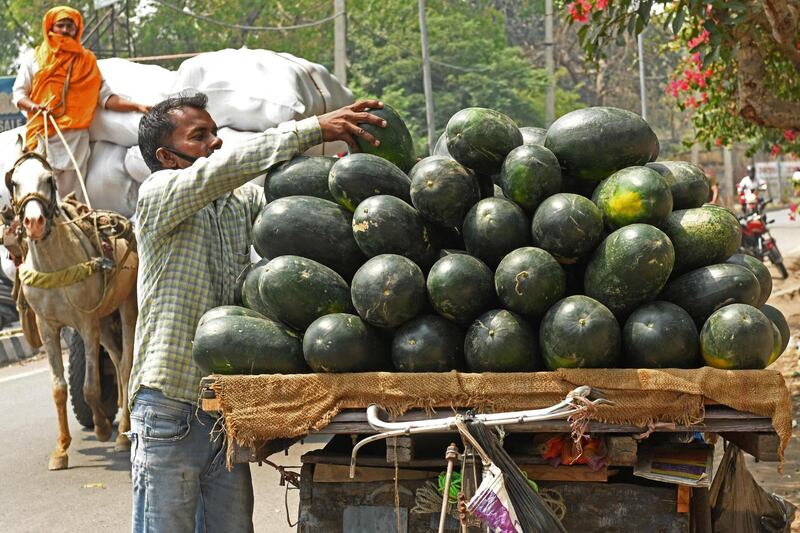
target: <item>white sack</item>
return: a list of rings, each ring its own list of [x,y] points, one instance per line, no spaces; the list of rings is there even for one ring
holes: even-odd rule
[[[18,136],[22,135],[23,139],[25,135],[25,125],[14,129],[0,132],[0,207],[10,205],[10,193],[7,189],[5,183],[5,178],[6,172],[12,168],[19,156],[17,141]]]
[[[124,163],[125,170],[129,176],[138,182],[141,183],[150,176],[151,172],[144,160],[138,145],[129,148],[125,154]]]
[[[125,147],[105,142],[97,142],[92,144],[92,151],[88,166],[86,185],[91,203],[94,208],[111,210],[128,217],[134,213],[139,189],[139,183],[131,178],[125,170],[124,160],[127,151]]]

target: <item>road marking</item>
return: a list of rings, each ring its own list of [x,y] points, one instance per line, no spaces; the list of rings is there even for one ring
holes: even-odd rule
[[[40,369],[27,372],[3,378],[0,378],[0,384],[17,380],[25,378],[42,373],[50,371],[49,366]]]

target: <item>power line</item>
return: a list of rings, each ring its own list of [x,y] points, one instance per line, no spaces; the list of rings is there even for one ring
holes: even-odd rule
[[[236,24],[224,22],[205,15],[197,14],[166,2],[162,0],[149,0],[152,2],[184,15],[212,24],[232,29],[251,31],[282,31],[299,29],[317,26],[333,20],[344,12],[338,12],[322,19],[286,26],[253,26]]]

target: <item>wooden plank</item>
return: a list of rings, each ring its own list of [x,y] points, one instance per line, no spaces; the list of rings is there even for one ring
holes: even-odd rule
[[[585,482],[600,482],[604,483],[608,481],[608,477],[616,474],[619,470],[608,470],[606,466],[596,471],[592,471],[587,465],[576,465],[572,466],[564,465],[559,466],[543,465],[520,465],[520,468],[527,474],[528,478],[537,481],[562,481]]]
[[[683,514],[688,514],[690,509],[691,492],[691,488],[687,486],[683,485],[677,485],[677,512]]]
[[[636,466],[638,447],[638,443],[632,436],[619,436],[611,435],[606,437],[606,446],[608,454],[608,460],[609,464],[617,466]]]
[[[690,513],[692,533],[713,533],[711,517],[711,508],[708,488],[700,488],[696,487],[692,489],[690,504],[691,508]]]
[[[208,412],[219,412],[221,409],[220,401],[216,398],[209,399],[203,398],[201,401],[201,407],[203,411]]]
[[[390,467],[382,468],[357,466],[355,473],[355,477],[351,479],[349,476],[349,465],[336,465],[320,463],[315,466],[313,480],[316,483],[329,483],[342,482],[346,483],[361,482],[393,481],[395,477],[395,469]],[[403,468],[398,470],[398,480],[414,480],[438,478],[439,471],[431,471]]]
[[[780,443],[778,435],[774,433],[753,432],[743,433],[725,432],[720,435],[727,440],[734,443],[740,448],[751,455],[759,461],[770,462],[779,462],[778,450]]]

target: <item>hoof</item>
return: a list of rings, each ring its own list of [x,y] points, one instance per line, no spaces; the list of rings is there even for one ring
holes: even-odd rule
[[[68,469],[68,457],[66,453],[60,454],[53,453],[50,457],[48,467],[49,471]]]
[[[119,434],[115,441],[114,452],[126,452],[130,451],[131,447],[131,443],[127,436],[123,434]]]
[[[112,429],[110,424],[106,419],[105,424],[101,425],[95,424],[95,434],[98,441],[102,442],[106,442],[110,440],[112,432]]]

